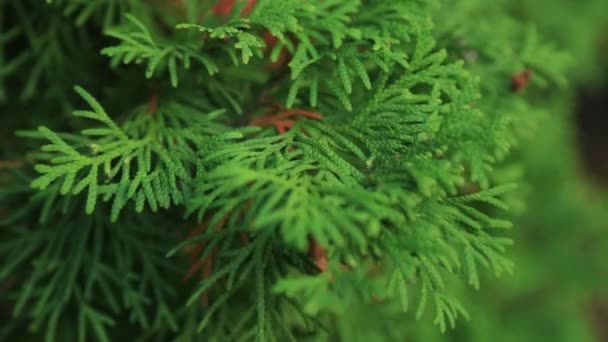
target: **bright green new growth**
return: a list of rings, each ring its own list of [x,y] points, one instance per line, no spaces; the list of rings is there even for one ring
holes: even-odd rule
[[[460,280],[481,291],[486,269],[498,276],[514,268],[505,254],[511,223],[502,216],[518,187],[495,171],[524,136],[533,132],[538,104],[512,89],[511,77],[528,69],[533,73],[530,88],[563,85],[569,59],[508,13],[508,2],[405,0],[258,0],[249,16],[240,16],[246,1],[239,1],[229,17],[213,14],[214,0],[163,1],[95,0],[34,1],[8,0],[1,5],[0,94],[5,94],[7,81],[23,85],[22,99],[29,99],[36,110],[27,115],[53,116],[53,123],[19,134],[38,144],[27,157],[29,167],[16,170],[0,193],[3,208],[11,208],[0,248],[0,281],[13,275],[20,286],[13,288],[14,318],[0,333],[9,334],[24,322],[49,341],[138,339],[142,340],[295,341],[308,336],[315,340],[402,340],[408,333],[399,322],[429,312],[442,332],[468,313],[451,291],[450,284]],[[281,112],[283,106],[321,113],[323,120],[300,119],[284,134],[250,124],[257,116]],[[197,286],[182,277],[191,268],[183,254],[199,247],[198,262],[214,259],[210,275],[195,274]],[[327,251],[330,268],[322,273],[307,251],[313,239]],[[39,21],[56,24],[55,35],[38,35]],[[24,42],[19,55],[2,53],[15,40]],[[31,53],[40,53],[41,67],[28,67],[25,62]],[[72,50],[96,56],[70,64]],[[475,13],[484,13],[473,26],[468,18]],[[198,223],[207,228],[188,236]],[[6,18],[14,13],[20,14],[7,25]],[[288,62],[281,66],[281,54],[288,54]],[[75,107],[72,116],[59,115]],[[74,83],[77,96],[68,95]],[[55,44],[56,51],[41,47]]]

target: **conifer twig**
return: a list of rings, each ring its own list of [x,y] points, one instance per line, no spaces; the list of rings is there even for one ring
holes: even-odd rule
[[[316,120],[322,120],[323,116],[319,113],[300,109],[287,109],[284,110],[258,117],[254,119],[250,122],[250,125],[266,127],[272,126],[276,129],[278,134],[284,134],[295,125],[295,120],[299,117],[304,117]],[[326,272],[328,263],[327,256],[327,252],[324,247],[319,244],[312,236],[309,240],[309,254],[315,264],[322,272]]]

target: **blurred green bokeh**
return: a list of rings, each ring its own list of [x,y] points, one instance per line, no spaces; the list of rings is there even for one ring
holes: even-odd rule
[[[473,295],[463,287],[461,297],[472,318],[468,324],[458,324],[455,330],[442,335],[430,324],[417,324],[411,327],[413,341],[561,341],[565,342],[608,341],[608,185],[608,174],[605,170],[591,174],[594,164],[603,162],[596,157],[608,156],[608,91],[608,1],[534,0],[512,1],[514,13],[537,27],[540,33],[568,52],[573,60],[568,87],[554,95],[534,94],[546,106],[544,116],[535,135],[524,142],[517,157],[524,157],[523,169],[503,169],[504,176],[523,171],[528,194],[525,205],[513,207],[523,210],[512,232],[515,244],[509,252],[516,265],[515,272],[500,279],[485,279],[481,291]],[[588,125],[595,126],[594,134],[580,128],[579,122],[583,117]],[[581,149],[583,145],[596,151],[585,159]]]

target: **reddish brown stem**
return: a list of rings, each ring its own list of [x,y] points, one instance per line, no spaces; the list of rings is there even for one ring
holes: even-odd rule
[[[147,112],[149,114],[153,114],[157,112],[158,108],[158,96],[156,92],[152,92],[149,97],[148,107]]]
[[[227,16],[231,14],[233,10],[237,0],[221,0],[214,6],[213,11],[214,15],[219,16]],[[247,5],[243,9],[241,13],[242,16],[248,16],[251,12],[256,4],[256,0],[248,0]]]
[[[323,273],[327,271],[328,265],[327,251],[313,238],[309,238],[309,254],[315,264]]]
[[[24,162],[22,161],[2,160],[0,160],[0,169],[6,169],[19,168],[24,166]]]
[[[253,119],[250,123],[250,125],[255,126],[260,126],[265,127],[270,126],[274,126],[279,134],[284,134],[288,129],[292,128],[295,123],[294,119],[298,117],[298,116],[302,116],[317,120],[322,120],[322,115],[318,113],[299,109],[290,109],[266,115]]]
[[[528,69],[525,70],[516,74],[512,76],[511,80],[512,84],[512,88],[513,92],[518,93],[519,93],[526,89],[528,85],[532,75],[532,71]]]
[[[188,279],[198,272],[200,272],[203,279],[207,279],[212,275],[214,263],[217,256],[218,248],[214,248],[208,256],[201,260],[201,254],[208,244],[204,241],[199,243],[193,244],[185,248],[186,253],[190,254],[190,263],[191,265],[185,275],[185,279]],[[208,229],[208,224],[200,225],[189,233],[189,237],[194,237],[203,233]],[[218,231],[222,229],[226,222],[229,216],[225,216],[215,227],[214,231]],[[205,291],[201,296],[201,301],[203,305],[207,305],[209,301],[208,291]]]

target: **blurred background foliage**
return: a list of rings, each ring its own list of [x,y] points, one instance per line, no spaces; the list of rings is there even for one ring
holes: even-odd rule
[[[508,177],[523,172],[528,195],[524,204],[513,206],[521,211],[512,233],[515,244],[509,253],[516,266],[514,274],[497,279],[484,279],[483,289],[472,295],[469,289],[462,289],[461,298],[467,298],[465,304],[472,320],[443,335],[431,324],[412,323],[410,340],[421,341],[608,341],[608,88],[608,2],[592,0],[577,1],[565,0],[510,0],[515,14],[536,27],[541,34],[569,53],[572,59],[568,86],[558,92],[532,94],[546,106],[535,135],[528,137],[518,155],[524,162],[521,168],[511,167],[499,173],[499,177]]]

